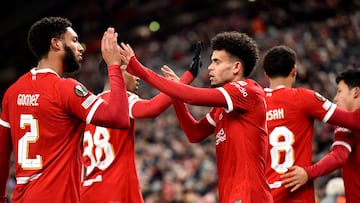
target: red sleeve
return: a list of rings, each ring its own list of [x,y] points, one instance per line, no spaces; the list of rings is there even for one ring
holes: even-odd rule
[[[91,123],[95,125],[100,126],[115,128],[130,128],[129,110],[128,101],[128,96],[127,96],[125,83],[120,69],[120,65],[112,65],[108,67],[108,73],[110,84],[110,89],[111,89],[109,98],[109,102],[103,101],[97,109],[91,121]]]
[[[169,80],[157,74],[151,70],[143,66],[134,55],[131,59],[127,67],[128,72],[139,77],[146,82],[171,97],[175,98],[192,105],[206,106],[221,107],[227,107],[227,103],[225,99],[223,94],[217,89],[213,88],[197,88],[186,85]]]
[[[179,123],[185,134],[189,142],[196,143],[201,141],[207,137],[212,133],[214,132],[214,127],[209,124],[205,117],[198,121],[194,119],[188,110],[185,104],[182,102],[178,100],[173,100],[173,102],[174,110],[178,119]]]
[[[331,172],[332,171],[336,169],[341,167],[346,161],[349,155],[349,150],[345,147],[341,145],[335,145],[332,149],[332,151],[325,156],[318,162],[317,163],[310,166],[304,168],[307,173],[309,179],[311,179],[319,177]]]
[[[0,126],[0,164],[1,168],[0,173],[0,203],[6,203],[6,187],[9,174],[10,166],[10,160],[12,149],[12,144],[11,140],[10,129],[1,125]]]
[[[135,118],[153,118],[157,116],[167,109],[171,104],[171,98],[165,94],[161,93],[156,96],[148,100],[139,100],[135,103],[131,109],[132,116]],[[194,78],[190,72],[186,71],[182,76],[180,79],[181,83],[188,84],[192,82]]]
[[[335,111],[329,120],[328,123],[341,126],[347,128],[353,129],[356,130],[360,130],[360,108],[353,112],[345,111],[347,110],[343,109],[342,108],[337,106],[336,110]]]

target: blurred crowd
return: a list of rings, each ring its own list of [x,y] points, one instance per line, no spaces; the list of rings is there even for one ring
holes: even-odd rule
[[[338,73],[349,68],[360,67],[360,31],[360,11],[350,11],[337,8],[338,12],[324,15],[322,19],[314,19],[305,14],[302,21],[297,20],[294,8],[290,6],[286,8],[271,8],[251,13],[252,9],[248,7],[216,15],[203,19],[165,36],[142,39],[129,40],[139,60],[148,67],[159,73],[162,65],[166,64],[180,75],[189,67],[194,49],[195,42],[201,39],[204,43],[204,48],[202,52],[202,62],[203,66],[201,72],[192,85],[200,87],[208,87],[207,67],[210,63],[210,38],[220,31],[227,30],[236,30],[248,33],[257,41],[261,53],[275,45],[284,44],[294,49],[297,53],[297,66],[298,72],[296,85],[316,90],[324,96],[330,99],[335,95],[336,87],[335,78]],[[155,119],[136,120],[136,157],[138,173],[144,197],[146,203],[217,203],[217,176],[214,137],[210,137],[201,143],[195,144],[189,143],[180,127],[171,107]],[[102,82],[97,69],[97,65],[101,57],[98,51],[87,53],[81,72],[74,76],[94,92],[100,92],[102,88]],[[314,162],[320,159],[329,149],[332,142],[333,128],[329,125],[316,122],[313,150],[313,156]],[[331,10],[340,5],[339,1],[308,1],[303,8],[295,7],[304,13],[309,10],[323,8]],[[341,171],[337,170],[329,175],[316,179],[316,194],[319,201],[324,198],[326,185],[330,179],[341,176]],[[140,88],[137,93],[140,97],[149,99],[159,92],[141,81]],[[252,77],[266,88],[268,82],[262,71],[260,61]],[[209,109],[205,107],[189,106],[191,113],[198,118],[202,117]],[[13,173],[9,180],[9,192],[14,187],[14,179]],[[95,25],[84,22],[82,29],[88,28]]]

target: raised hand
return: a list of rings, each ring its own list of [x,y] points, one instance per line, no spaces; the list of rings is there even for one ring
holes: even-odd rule
[[[171,68],[166,65],[164,65],[161,69],[161,70],[163,74],[165,78],[166,76],[166,78],[176,82],[180,82],[180,79]]]
[[[120,44],[120,53],[122,60],[122,62],[126,65],[128,64],[132,56],[136,55],[135,54],[133,50],[129,44],[126,44],[122,42]]]
[[[191,64],[189,70],[195,78],[198,74],[202,65],[201,58],[201,52],[203,44],[202,41],[199,41],[196,43],[196,47],[194,52],[194,56]]]
[[[116,33],[114,28],[110,27],[104,32],[104,34],[101,41],[101,48],[102,56],[107,65],[116,65],[114,64],[120,65],[121,63],[122,58],[121,57],[119,54],[120,50],[120,47],[117,42],[118,34],[119,33]]]

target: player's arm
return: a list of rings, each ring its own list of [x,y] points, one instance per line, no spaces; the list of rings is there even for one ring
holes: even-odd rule
[[[303,101],[301,107],[303,111],[307,113],[311,116],[320,120],[325,123],[357,130],[360,130],[359,119],[360,121],[360,108],[354,112],[350,112],[338,106],[327,99],[318,93],[311,90],[306,89],[302,88],[298,88],[297,91],[299,91],[297,95],[299,96],[301,101]]]
[[[153,118],[157,116],[167,109],[171,104],[171,98],[167,95],[163,93],[159,93],[159,94],[152,98],[148,100],[143,100],[141,99],[136,101],[133,105],[132,107],[130,104],[130,110],[133,118]],[[180,79],[180,81],[186,84],[189,84],[194,78],[190,72],[186,71]]]
[[[121,129],[130,127],[128,98],[126,92],[125,83],[120,69],[120,65],[109,65],[108,68],[108,73],[110,84],[110,90],[111,88],[110,95],[108,103],[107,101],[100,99],[94,104],[93,108],[96,109],[92,118],[87,119],[88,123],[90,123],[99,126],[115,128]]]
[[[10,166],[10,160],[12,149],[12,144],[11,139],[10,128],[3,125],[8,125],[8,123],[0,119],[0,164],[1,168],[0,173],[0,203],[6,203],[6,190],[7,182],[9,174]]]
[[[128,61],[127,71],[130,73],[139,77],[149,84],[153,86],[162,92],[170,96],[171,97],[193,105],[205,106],[222,107],[227,107],[227,103],[224,96],[218,89],[214,88],[198,88],[187,85],[169,80],[157,74],[151,70],[143,66],[136,58],[130,46],[121,44],[122,47],[121,52],[124,62],[127,63]]]
[[[310,179],[316,178],[324,175],[329,173],[342,166],[346,161],[348,157],[350,152],[348,148],[344,145],[334,145],[330,153],[324,156],[320,161],[315,164],[306,167],[294,166],[289,168],[289,172],[280,177],[283,179],[282,184],[287,188],[291,188],[291,192],[295,191],[303,185]]]
[[[92,124],[106,127],[117,128],[127,128],[130,126],[129,111],[128,100],[125,83],[122,74],[120,67],[121,62],[121,58],[119,55],[119,51],[120,47],[117,43],[117,34],[113,28],[107,28],[109,29],[105,32],[101,41],[101,49],[103,58],[107,64],[112,64],[108,66],[108,76],[109,78],[111,91],[110,94],[109,102],[104,102],[106,101],[95,103],[100,106],[94,108],[95,110],[93,117],[90,113],[90,118],[88,118]]]
[[[182,102],[174,99],[173,102],[174,111],[175,111],[179,124],[183,130],[189,142],[196,143],[201,141],[207,137],[214,132],[214,127],[210,125],[206,118],[207,117],[205,117],[198,121],[195,119],[193,117],[188,110],[187,106]]]
[[[156,96],[148,100],[139,100],[132,105],[134,106],[130,106],[131,115],[135,118],[152,118],[157,116],[168,108],[171,104],[171,98],[163,93],[161,93]],[[201,62],[201,55],[202,43],[200,40],[196,45],[193,59],[190,65],[188,70],[182,75],[180,80],[173,70],[166,65],[162,67],[162,72],[166,78],[175,81],[179,81],[185,84],[190,84],[198,74],[202,65]]]
[[[360,108],[353,112],[350,112],[346,110],[341,108],[342,107],[337,107],[333,114],[329,120],[328,123],[341,126],[347,128],[349,128],[355,130],[360,130],[360,122],[359,124],[360,116]]]

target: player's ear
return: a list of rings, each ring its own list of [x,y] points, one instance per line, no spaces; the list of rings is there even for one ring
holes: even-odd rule
[[[62,43],[58,38],[52,38],[51,41],[51,48],[56,49],[56,50],[61,49]]]
[[[297,73],[297,69],[295,64],[291,71],[291,76],[295,77]]]
[[[354,98],[359,98],[360,96],[360,87],[355,87],[351,90],[354,91]]]
[[[239,75],[240,70],[243,74],[244,71],[242,70],[244,69],[243,64],[239,61],[235,61],[234,65],[233,74],[235,75]]]

